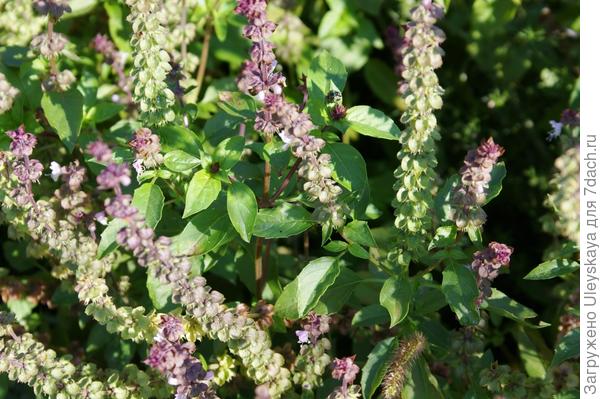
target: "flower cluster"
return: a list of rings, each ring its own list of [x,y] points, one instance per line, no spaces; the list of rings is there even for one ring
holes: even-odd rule
[[[411,11],[411,21],[405,26],[404,39],[392,41],[400,46],[395,49],[399,63],[396,69],[401,75],[399,91],[406,105],[406,110],[400,119],[406,126],[400,137],[402,148],[398,154],[400,165],[394,173],[397,180],[394,186],[396,196],[393,202],[396,217],[395,225],[402,233],[400,240],[402,248],[412,257],[418,257],[424,253],[432,225],[433,191],[435,180],[435,169],[437,162],[435,155],[435,140],[439,140],[439,135],[435,130],[437,123],[433,111],[442,107],[442,91],[434,70],[441,67],[443,51],[439,45],[446,39],[444,33],[433,24],[444,15],[442,8],[430,0],[424,0]]]
[[[133,166],[139,174],[146,168],[153,168],[159,166],[163,161],[163,157],[161,153],[160,139],[158,135],[152,133],[150,129],[144,128],[140,128],[134,134],[134,138],[129,143],[130,147],[134,149],[136,160],[133,164]]]
[[[7,133],[12,140],[8,151],[3,153],[0,159],[0,190],[4,193],[11,194],[3,197],[3,211],[15,230],[14,235],[19,236],[29,235],[33,242],[37,244],[42,255],[48,255],[59,260],[51,273],[57,278],[62,279],[75,274],[76,280],[75,288],[81,302],[86,305],[86,313],[107,327],[108,332],[120,332],[125,339],[143,340],[152,340],[154,330],[151,318],[145,315],[143,308],[117,307],[108,294],[109,288],[104,278],[111,269],[114,258],[110,256],[97,260],[98,246],[95,241],[89,234],[88,226],[89,196],[81,190],[81,184],[85,178],[84,169],[75,162],[65,167],[57,167],[64,184],[47,200],[34,200],[32,185],[41,176],[43,168],[40,162],[30,157],[37,142],[36,137],[21,128]]]
[[[31,40],[35,36],[42,30],[44,23],[44,18],[35,15],[32,2],[31,0],[0,0],[0,43],[9,46],[26,46]],[[15,21],[27,21],[22,23]]]
[[[167,31],[163,25],[159,14],[161,2],[157,0],[127,0],[126,4],[132,9],[127,19],[132,25],[134,33],[131,40],[133,51],[133,68],[134,98],[139,104],[141,113],[140,117],[146,126],[162,125],[175,120],[175,114],[172,108],[175,103],[175,95],[168,87],[166,82],[167,76],[171,69],[169,54],[165,51]]]
[[[342,386],[334,390],[326,399],[358,399],[361,397],[360,392],[360,387],[357,385],[353,385],[355,379],[360,371],[360,369],[354,362],[355,356],[351,356],[340,359],[334,359],[332,366],[332,378],[342,381]]]
[[[195,347],[193,343],[189,342],[183,343],[179,342],[184,333],[183,326],[177,318],[167,315],[163,315],[155,342],[149,351],[148,357],[144,362],[157,370],[166,377],[170,385],[176,386],[176,398],[202,398],[207,399],[216,397],[214,391],[210,388],[209,383],[213,376],[212,372],[205,371],[200,361],[194,357]]]
[[[190,278],[191,265],[188,258],[174,256],[170,248],[171,240],[163,236],[155,238],[153,230],[145,225],[144,217],[131,205],[131,196],[122,193],[121,185],[129,185],[129,171],[123,164],[110,163],[97,177],[99,186],[114,191],[115,196],[106,200],[105,211],[108,216],[121,219],[125,222],[125,227],[118,232],[116,239],[117,243],[133,253],[140,265],[149,268],[149,272],[155,274],[161,283],[171,285],[173,292],[172,299],[174,303],[182,304],[189,315],[193,317],[193,328],[200,336],[205,335],[212,339],[218,339],[228,344],[231,352],[239,356],[248,376],[263,386],[273,398],[278,398],[291,387],[289,370],[284,368],[284,358],[270,349],[270,340],[267,334],[248,318],[223,304],[225,298],[222,294],[206,285],[206,279],[200,276]],[[109,159],[104,147],[96,142],[90,149],[97,155]]]
[[[301,385],[303,389],[310,390],[322,384],[322,377],[326,370],[327,365],[332,361],[327,352],[331,349],[331,342],[326,338],[321,336],[329,332],[329,327],[330,317],[326,315],[318,315],[311,311],[304,320],[302,325],[303,329],[296,331],[296,335],[301,346],[300,351],[292,369],[294,383]]]
[[[403,388],[407,377],[410,373],[413,364],[424,349],[426,344],[426,339],[420,332],[416,332],[415,334],[405,339],[401,340],[391,362],[387,368],[386,374],[384,378],[382,394],[383,398],[388,399],[400,399]]]
[[[492,170],[500,157],[504,153],[504,149],[493,141],[491,137],[482,142],[480,146],[475,149],[470,150],[465,157],[464,164],[460,170],[461,181],[451,195],[452,211],[450,217],[456,224],[459,229],[464,230],[472,228],[478,228],[484,224],[486,220],[486,215],[482,208],[486,201],[490,183]]]
[[[111,66],[113,72],[118,78],[118,86],[125,94],[125,98],[119,101],[130,106],[133,100],[131,89],[131,79],[125,72],[125,54],[118,51],[112,41],[105,35],[101,34],[97,34],[91,42],[93,49],[104,57],[104,62]]]
[[[34,204],[32,188],[32,184],[37,182],[41,176],[43,171],[43,166],[39,161],[30,158],[37,141],[35,136],[25,131],[22,125],[15,130],[6,133],[12,140],[10,146],[10,150],[15,159],[12,165],[12,175],[17,178],[18,183],[10,193],[11,196],[19,206],[29,206]]]
[[[299,176],[305,180],[303,187],[312,201],[317,201],[320,205],[315,213],[318,220],[331,221],[337,227],[344,225],[344,210],[336,201],[342,190],[332,178],[331,157],[327,154],[319,154],[327,142],[309,134],[315,127],[308,114],[302,112],[298,105],[288,102],[283,95],[283,87],[285,87],[285,78],[277,69],[277,61],[274,52],[274,44],[268,40],[276,28],[275,24],[267,19],[266,11],[267,3],[263,0],[239,0],[236,12],[247,17],[249,22],[244,28],[243,35],[252,41],[249,60],[245,61],[238,79],[239,90],[255,96],[263,105],[257,113],[254,126],[256,130],[270,136],[277,133],[286,145],[290,147],[294,156],[302,160],[302,164],[298,171]]]
[[[156,379],[141,371],[133,365],[128,365],[119,373],[108,370],[98,370],[93,364],[80,364],[76,366],[68,356],[58,358],[55,351],[46,348],[29,333],[18,335],[13,327],[13,321],[11,315],[0,311],[0,372],[7,373],[10,380],[21,382],[31,386],[37,396],[45,396],[69,399],[78,399],[83,398],[92,399],[110,397],[118,399],[140,399],[152,397],[159,398],[167,398],[171,396],[169,391],[161,386]]]
[[[476,273],[477,286],[480,292],[476,305],[480,305],[485,299],[491,295],[491,283],[500,273],[502,267],[507,267],[510,262],[510,258],[513,252],[513,248],[497,242],[490,242],[487,248],[480,251],[475,252],[470,268]]]
[[[580,229],[580,206],[579,202],[580,192],[580,184],[579,180],[580,168],[580,149],[578,145],[569,149],[555,160],[554,166],[556,171],[550,183],[552,190],[545,202],[546,206],[553,210],[554,215],[545,219],[545,229],[549,231],[565,237],[578,244],[580,239],[579,235]]]
[[[0,115],[8,111],[12,108],[13,102],[16,97],[19,93],[19,90],[12,86],[4,74],[0,72]]]
[[[35,10],[42,15],[47,15],[48,20],[47,25],[47,31],[33,38],[31,44],[33,49],[49,60],[50,68],[49,74],[42,83],[42,87],[47,91],[67,91],[76,79],[71,70],[65,70],[59,71],[57,63],[57,58],[64,49],[69,40],[62,34],[54,32],[54,26],[62,15],[71,11],[68,0],[40,0],[33,2]]]

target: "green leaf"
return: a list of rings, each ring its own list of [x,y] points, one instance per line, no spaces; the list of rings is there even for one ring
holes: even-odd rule
[[[161,148],[164,152],[168,152],[179,149],[184,151],[194,156],[202,153],[200,149],[201,148],[201,144],[197,136],[192,130],[180,126],[168,125],[154,129],[154,131],[160,138]]]
[[[231,224],[224,204],[219,200],[214,206],[199,213],[191,219],[181,233],[173,239],[172,248],[175,255],[194,254],[199,255],[208,252],[221,246],[232,240],[236,234],[235,230]]]
[[[551,368],[558,365],[566,360],[573,358],[578,357],[580,353],[580,329],[574,329],[561,338],[555,349],[555,353],[550,366]]]
[[[348,245],[348,249],[349,253],[356,257],[367,260],[370,258],[369,251],[364,248],[360,245],[355,243],[351,243]]]
[[[326,290],[334,283],[341,270],[338,260],[333,257],[322,257],[312,261],[306,266],[303,269],[297,277],[299,290],[297,298],[298,312],[300,317],[304,317],[317,303]]]
[[[237,182],[233,182],[230,186],[227,193],[227,206],[228,214],[233,226],[240,235],[244,241],[249,242],[251,238],[258,212],[258,207],[255,195],[251,189],[243,183]]]
[[[355,220],[344,226],[341,232],[342,235],[348,242],[355,243],[369,247],[375,247],[377,246],[366,221]]]
[[[334,284],[330,286],[319,300],[318,305],[313,309],[319,314],[330,314],[339,312],[347,303],[354,291],[354,290],[362,280],[359,276],[348,268],[342,267],[339,275],[335,280]]]
[[[104,7],[108,16],[108,25],[111,38],[117,46],[119,50],[129,53],[131,49],[128,38],[131,37],[132,33],[131,25],[126,20],[127,13],[124,9],[125,6],[121,4],[118,0],[104,0]]]
[[[455,225],[450,226],[442,226],[437,229],[435,235],[429,245],[427,250],[431,250],[435,248],[445,248],[452,244],[456,239],[457,233],[457,229]]]
[[[363,394],[365,399],[369,399],[372,397],[384,378],[388,365],[391,360],[398,345],[397,341],[395,337],[391,337],[379,342],[373,349],[368,356],[367,361],[362,370],[361,383]]]
[[[372,58],[365,66],[363,72],[363,76],[372,92],[382,101],[393,106],[394,100],[398,97],[397,88],[397,77],[387,63],[378,59]]]
[[[434,200],[436,212],[441,221],[449,221],[452,208],[452,203],[451,198],[454,190],[460,183],[460,179],[459,175],[455,174],[447,179],[444,184],[438,192]]]
[[[488,203],[493,199],[499,195],[502,190],[502,183],[507,173],[506,168],[504,162],[500,162],[494,166],[491,173],[491,179],[489,184],[485,202],[484,201],[484,205]]]
[[[228,170],[237,164],[241,158],[245,143],[245,138],[241,136],[235,136],[221,141],[215,150],[214,158],[219,164],[221,170]]]
[[[442,290],[448,303],[462,325],[476,325],[479,321],[480,315],[475,303],[479,293],[473,272],[464,266],[454,264],[450,264],[443,272]]]
[[[432,374],[427,364],[423,358],[418,358],[412,366],[410,372],[410,376],[407,380],[402,393],[402,398],[411,399],[419,399],[423,398],[432,399],[444,399],[444,396],[440,390],[440,388],[436,378]]]
[[[99,0],[70,0],[69,5],[71,7],[71,11],[64,14],[63,19],[68,19],[78,17],[86,14],[91,12],[96,6]]]
[[[293,236],[301,233],[311,227],[314,223],[309,212],[301,206],[295,206],[288,203],[284,203],[274,208],[266,208],[259,210],[254,227],[254,235],[260,237],[269,239],[274,238],[283,238]]]
[[[120,111],[124,109],[124,106],[121,104],[109,102],[100,102],[93,106],[88,113],[88,117],[94,121],[94,123],[100,123],[105,121],[117,115]]]
[[[350,145],[341,143],[332,143],[325,146],[323,152],[331,155],[331,162],[333,166],[333,172],[332,176],[336,182],[351,192],[353,197],[349,205],[353,208],[354,218],[359,218],[365,211],[369,202],[369,188],[366,164],[359,151]]]
[[[547,365],[543,357],[544,353],[537,347],[536,343],[526,332],[522,326],[517,326],[517,328],[512,328],[511,332],[517,342],[520,356],[528,376],[543,379],[546,377],[546,373]],[[538,343],[541,341],[543,346],[543,338],[539,334],[537,339]],[[534,330],[530,330],[528,331],[537,332]],[[546,349],[544,344],[544,349]]]
[[[578,270],[580,266],[578,262],[566,259],[552,259],[554,260],[547,261],[539,265],[528,273],[524,278],[527,280],[543,280],[550,279],[570,273]]]
[[[173,171],[178,172],[184,172],[191,169],[201,164],[201,160],[194,156],[193,156],[186,152],[181,150],[175,150],[167,153],[164,158],[164,163],[167,168]]]
[[[398,141],[401,131],[391,118],[386,115],[381,111],[365,105],[351,107],[347,111],[344,119],[333,124],[343,132],[350,128],[359,133],[364,135],[383,139],[394,140]]]
[[[162,284],[154,275],[152,272],[148,272],[146,285],[148,292],[150,298],[153,305],[156,310],[160,310],[164,308],[168,303],[172,293],[172,289],[170,285],[166,284]]]
[[[27,317],[31,314],[36,305],[36,304],[32,302],[27,299],[13,299],[8,300],[6,304],[9,310],[14,314],[17,321],[23,323]]]
[[[401,322],[408,314],[412,297],[412,290],[410,282],[407,279],[398,277],[390,277],[385,281],[381,290],[379,300],[381,305],[388,310],[391,319],[390,328],[391,328]]]
[[[510,298],[500,291],[492,287],[492,293],[490,297],[486,299],[482,305],[482,308],[486,309],[491,312],[516,321],[530,328],[540,328],[547,327],[548,323],[541,322],[537,325],[529,323],[525,320],[536,317],[537,315],[534,311],[527,307]]]
[[[51,127],[55,129],[63,144],[71,151],[72,151],[77,141],[83,120],[83,113],[84,99],[80,92],[76,89],[71,89],[65,92],[47,92],[43,94],[41,101],[41,105],[47,120]]]
[[[329,287],[333,285],[341,271],[341,267],[337,259],[332,257],[323,257],[311,261],[300,273],[296,278],[286,286],[275,304],[275,308],[276,312],[280,317],[294,319],[303,317],[316,306],[319,300],[324,294]]]
[[[150,182],[144,184],[135,190],[132,201],[132,205],[137,208],[141,215],[145,217],[146,224],[154,229],[158,224],[162,216],[162,212],[164,204],[164,196],[159,186]]]
[[[355,327],[366,326],[370,326],[378,324],[386,324],[390,322],[390,315],[386,308],[378,304],[373,304],[365,307],[359,310],[354,316],[352,320],[352,326]]]
[[[98,247],[97,257],[100,259],[104,257],[116,249],[118,246],[116,242],[116,237],[117,233],[127,225],[126,221],[122,219],[112,219],[101,234],[101,238]]]
[[[346,242],[337,240],[333,240],[335,241],[331,241],[322,247],[328,251],[337,253],[342,252],[347,249],[348,245]]]
[[[293,279],[290,283],[286,285],[276,302],[274,307],[276,315],[282,318],[293,320],[300,319],[297,302],[298,290],[298,279]]]
[[[481,245],[482,241],[482,235],[481,228],[472,226],[471,226],[467,228],[467,234],[472,243],[479,245]]]
[[[327,108],[327,102],[326,98],[328,93],[333,90],[342,92],[346,83],[347,73],[346,69],[342,63],[334,57],[328,51],[323,51],[316,57],[312,59],[307,75],[307,89],[309,94],[307,107],[308,111],[311,116],[314,123],[318,125],[325,125],[330,119]]]
[[[221,189],[221,181],[214,178],[207,172],[204,170],[200,170],[194,174],[190,182],[186,195],[185,210],[184,208],[183,218],[188,217],[209,207],[216,199]]]

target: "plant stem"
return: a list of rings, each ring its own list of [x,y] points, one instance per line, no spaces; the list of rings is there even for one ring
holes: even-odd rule
[[[47,27],[48,35],[48,41],[52,43],[52,37],[54,33],[54,28],[55,20],[50,16],[49,15]],[[50,70],[50,74],[54,76],[58,75],[58,70],[56,61],[56,57],[57,56],[53,55],[49,58]]]
[[[293,175],[297,170],[299,167],[302,160],[298,158],[284,179],[281,185],[278,190],[274,193],[270,200],[270,205],[272,206],[275,200],[281,195],[288,185]]]
[[[260,301],[266,277],[266,268],[262,260],[262,252],[263,238],[258,237],[256,242],[255,259],[255,277],[257,293],[257,297]],[[259,202],[259,208],[267,207],[270,202],[269,197],[271,173],[271,165],[269,160],[265,159],[262,196]],[[264,140],[267,145],[271,141],[271,137],[269,134],[265,134]],[[270,245],[267,241],[267,252]]]
[[[256,241],[255,256],[255,271],[256,293],[257,299],[260,300],[262,296],[262,290],[264,277],[263,276],[262,250],[263,238],[258,237]]]

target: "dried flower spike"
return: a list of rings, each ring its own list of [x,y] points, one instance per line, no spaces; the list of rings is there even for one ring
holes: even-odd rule
[[[401,395],[406,379],[410,372],[414,362],[419,356],[425,347],[426,340],[423,334],[417,331],[414,335],[401,341],[386,372],[383,383],[382,396],[386,399],[400,399]]]

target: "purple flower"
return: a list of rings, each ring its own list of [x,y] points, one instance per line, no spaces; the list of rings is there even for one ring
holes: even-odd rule
[[[137,209],[130,204],[132,199],[130,195],[118,195],[113,198],[106,200],[105,210],[107,215],[116,218],[129,219],[137,213]]]
[[[356,356],[354,354],[353,356],[347,357],[340,359],[336,358],[333,362],[332,367],[332,377],[339,380],[342,380],[344,388],[353,383],[360,370],[358,366],[354,362]]]
[[[120,185],[128,186],[131,182],[129,166],[125,163],[120,164],[110,163],[97,177],[98,188],[103,189],[109,189],[120,190]]]
[[[314,344],[320,336],[328,332],[329,332],[329,325],[330,317],[326,315],[318,315],[312,310],[306,317],[303,321],[303,330],[296,331],[296,335],[297,335],[299,339],[299,343],[307,343],[311,342]]]
[[[580,125],[580,113],[577,111],[573,109],[566,109],[561,113],[561,117],[560,122],[564,125],[575,127]]]
[[[332,119],[337,120],[335,121],[343,119],[346,115],[346,108],[341,104],[335,104],[333,108],[331,110],[331,115]]]
[[[476,304],[480,305],[483,300],[491,295],[491,283],[499,274],[502,267],[507,267],[510,262],[510,258],[514,250],[513,248],[504,244],[496,242],[490,242],[487,248],[475,253],[471,265],[471,269],[476,273],[477,283],[480,290],[480,294]]]
[[[25,132],[24,125],[20,125],[17,129],[13,131],[9,131],[6,133],[12,140],[10,145],[10,149],[16,157],[25,157],[31,155],[37,143],[36,137],[33,134]]]
[[[112,158],[112,152],[107,144],[100,140],[98,140],[89,144],[87,148],[87,152],[99,162],[104,163],[110,161]]]
[[[111,63],[115,53],[116,53],[116,48],[112,41],[105,35],[101,34],[97,34],[94,38],[91,43],[92,47],[98,52],[99,52],[107,59],[107,63]]]
[[[60,175],[71,191],[74,192],[78,191],[86,178],[86,171],[84,167],[80,166],[79,162],[80,161],[76,160],[67,166],[61,168]]]
[[[297,330],[295,333],[298,338],[298,343],[304,344],[310,342],[309,332],[305,330]]]
[[[37,182],[41,176],[43,171],[43,166],[38,160],[32,159],[25,163],[20,163],[15,166],[13,172],[14,174],[21,183]]]
[[[33,0],[33,6],[37,12],[43,15],[48,15],[55,19],[60,18],[63,14],[71,11],[68,0]]]
[[[180,320],[176,317],[169,315],[162,315],[161,317],[160,328],[159,333],[162,338],[172,342],[178,341],[184,334],[184,329],[182,324]]]
[[[474,227],[478,227],[484,224],[486,219],[485,213],[481,208],[485,203],[488,193],[492,170],[500,157],[504,152],[504,148],[494,142],[492,138],[490,138],[481,142],[479,147],[468,152],[464,160],[464,164],[460,170],[461,179],[461,183],[454,191],[452,195],[453,213],[452,218],[459,229],[466,229],[470,226]]]
[[[214,393],[209,386],[209,382],[213,377],[213,372],[206,372],[198,359],[193,356],[196,348],[192,342],[180,343],[168,339],[175,337],[178,339],[181,332],[178,327],[174,321],[172,315],[167,318],[163,318],[161,322],[161,330],[159,333],[159,338],[152,346],[144,363],[155,369],[165,376],[169,384],[177,387],[176,392],[176,397],[187,398],[195,397],[206,398],[214,398]]]
[[[150,129],[144,128],[140,128],[134,134],[134,138],[129,143],[130,147],[135,151],[136,159],[141,161],[136,169],[140,174],[140,169],[143,171],[142,165],[150,167],[154,167],[162,163],[163,159],[162,155],[160,153],[161,149],[159,136],[152,133]]]

